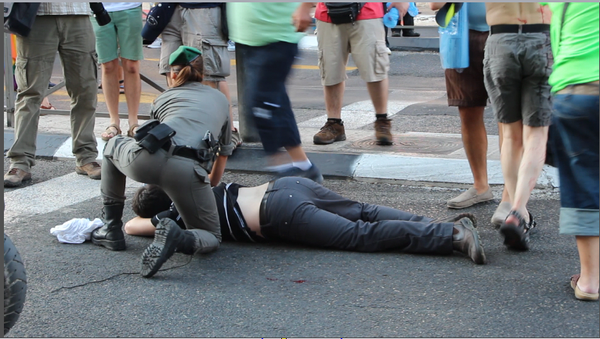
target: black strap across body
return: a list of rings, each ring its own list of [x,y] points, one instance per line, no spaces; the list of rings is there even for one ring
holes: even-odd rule
[[[333,24],[339,24],[352,23],[357,20],[357,18],[361,10],[365,3],[351,2],[326,2],[324,3],[327,8],[327,12]]]

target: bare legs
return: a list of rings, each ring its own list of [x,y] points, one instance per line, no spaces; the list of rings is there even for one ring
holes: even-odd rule
[[[581,266],[580,277],[577,284],[580,290],[587,293],[598,293],[599,287],[599,267],[600,263],[599,242],[600,237],[586,236],[576,236],[577,247],[579,252],[580,262]]]
[[[324,92],[325,102],[328,118],[341,119],[341,111],[345,87],[345,81],[338,84],[329,86],[324,86]],[[376,82],[371,82],[367,83],[367,88],[377,115],[387,113],[388,95],[388,79]]]
[[[528,200],[543,167],[548,127],[537,127],[523,126],[521,121],[508,124],[501,123],[503,136],[502,141],[501,164],[504,177],[505,185],[509,198],[512,204],[512,210],[517,211],[528,223],[529,217],[526,207]],[[508,218],[515,218],[513,215]],[[514,220],[517,224],[519,220]]]
[[[129,126],[133,126],[138,124],[138,115],[141,93],[141,82],[139,70],[139,61],[122,58],[121,61],[122,63],[124,84],[126,88],[125,94],[128,110],[128,118]],[[110,123],[120,127],[119,108],[119,82],[121,74],[121,70],[119,66],[119,58],[102,64],[102,87],[110,117]]]
[[[477,194],[481,194],[487,191],[489,187],[487,169],[487,150],[488,146],[487,139],[487,134],[483,118],[484,111],[484,107],[458,107],[461,120],[461,129],[463,145],[474,179],[474,187],[477,191]]]

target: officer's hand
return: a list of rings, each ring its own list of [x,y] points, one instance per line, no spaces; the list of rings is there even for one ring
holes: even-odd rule
[[[301,3],[295,11],[292,16],[292,22],[295,27],[297,32],[305,32],[312,22],[312,18],[310,14],[312,7],[313,3]]]

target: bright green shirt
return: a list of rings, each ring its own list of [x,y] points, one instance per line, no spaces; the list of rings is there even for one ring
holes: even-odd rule
[[[554,58],[553,70],[548,82],[552,87],[552,92],[556,92],[570,85],[586,83],[599,80],[599,35],[600,15],[598,2],[592,3],[574,2],[570,3],[566,13],[564,22],[561,26],[564,3],[550,3],[541,3],[549,6],[552,12],[551,27],[551,41]]]
[[[301,3],[295,2],[274,3],[272,2],[231,2],[227,4],[227,11],[229,34],[229,38],[234,42],[252,46],[263,46],[272,43],[279,42],[298,43],[305,34],[300,32],[296,32],[296,28],[292,23],[292,15]]]

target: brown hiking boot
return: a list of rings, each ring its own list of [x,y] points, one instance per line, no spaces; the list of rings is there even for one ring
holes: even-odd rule
[[[345,131],[344,127],[342,123],[333,122],[328,120],[325,125],[321,128],[319,132],[315,134],[313,140],[314,144],[330,144],[336,141],[342,141],[346,140]]]
[[[12,168],[5,174],[4,179],[4,187],[16,187],[20,186],[24,182],[31,181],[31,173],[25,171],[18,168]]]
[[[101,179],[101,166],[96,162],[91,162],[82,166],[76,166],[76,170],[75,170],[77,174],[87,175],[90,179],[98,180]]]
[[[386,119],[376,119],[374,124],[375,134],[377,144],[382,145],[392,145],[393,141],[393,137],[391,133],[391,119],[384,118]]]

